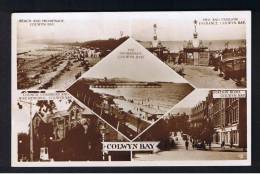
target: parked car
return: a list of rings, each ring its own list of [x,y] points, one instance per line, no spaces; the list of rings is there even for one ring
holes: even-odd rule
[[[206,148],[205,143],[203,142],[199,142],[195,144],[195,148],[199,150],[205,150]]]

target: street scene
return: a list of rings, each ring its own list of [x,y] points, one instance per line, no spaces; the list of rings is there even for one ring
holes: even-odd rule
[[[174,40],[170,41],[160,41],[160,34],[164,36],[165,34],[160,32],[160,26],[155,23],[153,26],[153,37],[152,41],[140,41],[141,44],[182,76],[192,84],[199,88],[246,88],[246,51],[245,30],[245,26],[241,30],[239,34],[241,38],[234,40],[229,40],[228,35],[221,40],[214,40],[214,35],[209,36],[206,40],[201,40],[200,36],[206,33],[199,33],[199,27],[204,27],[197,24],[199,23],[196,19],[192,22],[195,26],[189,28],[193,33],[188,40],[178,41]],[[136,33],[135,39],[139,39]],[[216,30],[213,32],[217,32],[217,28]]]
[[[17,104],[17,114],[20,113],[18,117],[28,117],[22,119],[27,120],[22,128],[19,124],[20,128],[17,135],[18,153],[17,157],[19,162],[38,161],[115,161],[119,160],[121,161],[130,160],[130,152],[108,152],[104,153],[102,150],[102,142],[109,141],[125,141],[125,138],[103,121],[98,118],[91,110],[78,102],[69,99],[67,100],[43,100],[27,101],[19,100]]]
[[[237,97],[233,98],[225,97],[219,98],[218,94],[223,93],[227,94],[228,93],[232,94],[235,91],[217,91],[211,90],[197,89],[189,95],[172,109],[168,114],[156,123],[148,130],[138,137],[135,141],[159,141],[158,149],[162,150],[155,154],[139,153],[135,153],[135,160],[156,160],[160,158],[166,160],[236,160],[246,159],[247,143],[247,131],[246,124],[247,120],[246,109],[246,95],[244,90],[240,92],[243,97]]]
[[[175,137],[175,143],[176,143],[175,147],[167,151],[160,151],[156,153],[141,153],[135,154],[133,160],[136,161],[166,161],[171,160],[175,161],[186,160],[240,160],[247,159],[247,153],[242,150],[244,149],[236,148],[230,148],[229,146],[221,147],[217,144],[212,144],[210,150],[208,146],[206,150],[202,150],[195,147],[193,147],[192,142],[189,142],[188,147],[186,150],[185,141],[182,137],[179,131]]]

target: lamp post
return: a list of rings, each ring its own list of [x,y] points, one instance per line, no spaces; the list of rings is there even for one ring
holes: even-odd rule
[[[18,160],[23,161],[23,153],[21,153],[19,149],[21,149],[23,147],[21,147],[23,142],[24,141],[20,140],[17,142],[19,143],[18,146]],[[19,154],[21,154],[21,157],[19,157]],[[19,147],[20,147],[21,148],[19,148]]]
[[[105,129],[106,129],[104,125],[105,124],[101,124],[100,128],[102,136],[102,141],[104,144],[105,140]],[[105,158],[105,153],[103,149],[103,143],[102,146],[102,159],[104,162]]]
[[[36,105],[34,103],[20,100],[19,102],[26,103],[24,104],[29,104],[30,108],[30,161],[33,161],[33,156],[34,152],[33,147],[33,132],[32,128],[33,130],[32,121],[32,105]],[[23,109],[19,107],[21,106],[20,105],[18,102],[19,108],[19,109]]]

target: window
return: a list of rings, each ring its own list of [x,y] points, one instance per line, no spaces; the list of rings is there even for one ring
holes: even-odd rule
[[[239,144],[239,132],[236,130],[235,130],[231,132],[231,140],[233,143],[234,144]]]
[[[221,109],[223,109],[225,105],[225,104],[224,100],[221,100]]]
[[[236,113],[237,119],[236,119],[238,123],[239,119],[239,108],[236,109]]]
[[[238,112],[238,107],[237,107],[233,109],[233,122],[231,123],[235,123],[238,122],[239,113]]]
[[[228,119],[229,117],[228,124],[229,124],[233,123],[232,122],[233,113],[231,109],[228,113]]]

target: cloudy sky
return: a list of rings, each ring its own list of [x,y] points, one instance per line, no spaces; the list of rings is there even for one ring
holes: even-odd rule
[[[123,13],[39,13],[29,14],[27,13],[14,15],[14,21],[18,21],[20,19],[32,19],[30,20],[39,19],[61,19],[65,22],[60,23],[56,23],[52,26],[32,26],[28,23],[17,22],[17,27],[18,41],[45,39],[50,39],[58,41],[83,41],[99,39],[117,38],[120,37],[120,32],[139,40],[150,41],[153,36],[153,24],[157,24],[157,31],[159,39],[163,41],[186,40],[190,40],[194,31],[193,21],[196,20],[201,21],[206,18],[219,18],[217,19],[226,18],[237,18],[240,20],[246,20],[246,14],[241,12],[209,12],[211,13],[203,12],[153,12],[141,13],[125,12]],[[246,33],[246,25],[242,24],[240,25],[198,25],[199,38],[202,40],[212,40],[235,39],[245,39]]]

